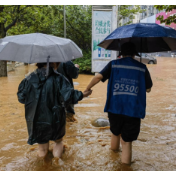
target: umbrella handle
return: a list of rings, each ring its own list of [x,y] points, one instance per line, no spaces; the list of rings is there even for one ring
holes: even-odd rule
[[[141,38],[141,46],[140,51],[141,55],[140,56],[140,62],[142,62],[142,36]]]
[[[47,59],[47,64],[46,73],[46,77],[48,77],[49,73],[49,60],[50,56],[48,56]]]
[[[118,41],[119,52],[119,56],[121,52],[121,48],[120,39],[118,40],[119,42]]]

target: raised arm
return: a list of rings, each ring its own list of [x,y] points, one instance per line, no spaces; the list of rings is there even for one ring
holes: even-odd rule
[[[90,89],[101,81],[104,82],[108,79],[109,79],[111,72],[111,62],[110,62],[99,72],[101,73],[99,73],[95,76],[94,77],[89,84],[86,89],[86,90],[90,90]]]
[[[103,78],[103,77],[99,72],[97,75],[93,77],[93,78],[89,84],[86,89],[87,91],[90,90],[91,90],[91,88],[100,82]]]
[[[77,90],[74,90],[74,89],[69,82],[70,81],[68,81],[62,76],[59,77],[61,78],[57,81],[59,88],[59,90],[63,98],[64,103],[65,101],[66,107],[69,104],[74,104],[79,103],[77,102],[83,99],[83,97],[85,97],[89,96],[92,92],[93,91],[86,91],[82,92]]]

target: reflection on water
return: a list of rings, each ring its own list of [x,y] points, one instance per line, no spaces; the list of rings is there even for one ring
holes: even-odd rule
[[[67,132],[64,138],[64,142],[68,147],[59,162],[60,166],[58,167],[53,167],[51,163],[53,142],[50,143],[50,151],[45,159],[44,163],[39,160],[36,156],[37,152],[37,144],[30,146],[26,143],[27,137],[26,123],[24,117],[24,106],[18,102],[16,94],[18,86],[21,81],[28,72],[32,72],[35,68],[35,65],[25,66],[21,66],[17,68],[13,72],[9,72],[9,76],[6,78],[0,78],[0,149],[0,170],[77,170],[75,171],[84,170],[141,170],[175,170],[176,166],[176,115],[175,111],[176,103],[175,99],[176,95],[176,68],[176,60],[172,58],[158,58],[158,65],[148,65],[149,70],[153,80],[154,86],[151,93],[147,94],[147,101],[146,118],[142,121],[139,139],[133,143],[133,162],[131,166],[132,167],[121,165],[120,160],[121,153],[115,153],[110,150],[110,138],[111,134],[108,128],[98,128],[93,126],[91,122],[98,118],[103,118],[108,119],[107,114],[103,112],[105,103],[106,95],[107,83],[99,83],[93,90],[93,94],[89,97],[80,102],[75,106],[76,116],[78,123],[71,122],[66,124]],[[75,88],[83,91],[93,76],[91,75],[80,75],[78,79],[74,80],[76,83]]]

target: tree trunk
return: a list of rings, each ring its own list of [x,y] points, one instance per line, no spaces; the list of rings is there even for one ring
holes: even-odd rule
[[[5,61],[0,61],[0,77],[6,77],[7,75],[7,62]],[[5,28],[4,27],[4,23],[0,23],[0,38],[4,38],[6,35]]]
[[[7,77],[7,62],[5,61],[0,61],[0,77]]]

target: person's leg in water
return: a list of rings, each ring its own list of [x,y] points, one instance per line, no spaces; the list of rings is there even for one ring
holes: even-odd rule
[[[132,142],[126,142],[121,138],[122,152],[121,158],[121,162],[124,164],[126,164],[130,165],[131,164],[132,154]]]
[[[42,158],[46,157],[47,154],[49,150],[49,141],[48,143],[42,144],[38,144],[38,157]]]
[[[131,165],[132,155],[132,141],[138,140],[137,139],[140,132],[140,128],[141,120],[140,118],[135,118],[134,116],[134,118],[126,116],[125,118],[125,122],[122,129],[121,136],[122,153],[121,158],[121,162],[124,164]]]
[[[119,150],[120,144],[120,137],[121,135],[120,134],[117,136],[113,134],[111,136],[111,150],[113,150],[115,152],[121,151]]]
[[[121,162],[125,164],[131,164],[132,152],[132,142],[125,142],[121,137],[121,135],[115,136],[117,135],[112,134],[111,139],[111,150],[115,151],[116,152],[120,151],[119,149],[120,145],[120,141],[122,146],[122,151]]]
[[[74,114],[67,112],[66,115],[66,121],[69,122],[77,122],[77,119],[75,118],[75,114]]]
[[[38,144],[38,159],[37,160],[38,164],[42,166],[45,165],[45,157],[47,156],[49,149],[49,141],[48,143],[42,144]]]
[[[113,134],[112,133],[111,140],[111,150],[113,150],[115,152],[119,152],[120,150],[120,142],[122,146],[121,164],[120,170],[129,171],[127,170],[131,171],[132,170],[130,166],[131,162],[132,154],[132,142],[126,142],[121,138],[121,134],[117,136]]]
[[[62,138],[60,139],[55,141],[55,143],[53,149],[53,154],[54,158],[52,160],[52,165],[57,166],[59,165],[59,160],[61,157],[63,153],[64,149],[63,140],[62,142],[63,139]]]
[[[53,156],[56,157],[60,158],[62,156],[64,144],[63,146],[63,139],[62,138],[60,139],[55,141],[55,143],[53,149]]]
[[[74,105],[72,104],[70,104],[66,109],[66,121],[69,122],[77,122],[77,119],[75,117]]]

